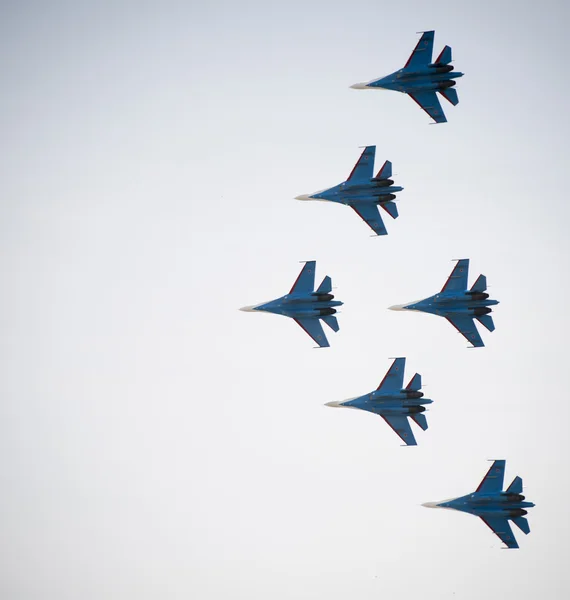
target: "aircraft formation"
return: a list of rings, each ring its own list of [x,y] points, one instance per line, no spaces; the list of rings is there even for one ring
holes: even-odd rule
[[[455,80],[464,75],[451,65],[452,51],[447,45],[433,62],[434,31],[425,31],[403,68],[387,76],[350,86],[355,89],[378,89],[398,91],[408,95],[437,123],[447,122],[437,95],[441,95],[454,106],[459,102]],[[481,274],[468,288],[469,258],[459,259],[440,292],[423,299],[389,307],[398,311],[419,311],[443,317],[475,348],[485,347],[475,321],[492,333],[496,327],[490,314],[499,301],[489,298],[486,276]],[[383,209],[395,220],[399,215],[394,199],[404,188],[395,184],[392,173],[392,163],[387,159],[374,176],[375,146],[366,146],[345,182],[317,192],[297,196],[296,200],[331,202],[351,207],[378,237],[388,233],[379,210]],[[449,500],[424,503],[424,507],[456,510],[480,517],[508,548],[519,548],[508,521],[512,521],[527,535],[531,530],[525,514],[534,504],[524,499],[522,479],[517,476],[507,489],[502,491],[506,460],[495,460],[475,492]],[[405,356],[395,359],[377,388],[369,393],[342,401],[326,402],[327,407],[358,409],[381,416],[407,446],[417,446],[410,419],[424,432],[429,428],[424,413],[433,400],[423,397],[421,375],[416,373],[404,388]],[[340,329],[336,315],[337,308],[343,304],[332,295],[332,279],[327,275],[315,291],[316,260],[306,262],[288,294],[267,302],[241,308],[242,311],[272,313],[292,318],[320,348],[330,347],[321,320],[336,333]]]

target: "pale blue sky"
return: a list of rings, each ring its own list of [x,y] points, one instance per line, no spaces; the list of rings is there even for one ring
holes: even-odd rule
[[[567,389],[569,210],[565,188],[568,157],[567,6],[557,2],[286,2],[54,2],[3,3],[0,16],[3,93],[0,98],[1,176],[0,424],[0,596],[13,600],[224,598],[326,600],[396,598],[566,598],[570,590],[566,500],[570,493]],[[349,85],[389,73],[403,65],[423,29],[436,29],[436,53],[447,43],[453,48],[455,67],[466,74],[458,83],[459,106],[444,105],[449,123],[437,126],[410,100],[401,95],[350,90]],[[477,518],[422,508],[421,503],[464,494],[475,488],[493,458],[507,459],[507,481],[519,474],[535,507],[530,514],[531,535],[516,532],[521,550],[502,552],[499,541]],[[498,301],[495,333],[482,332],[487,347],[475,351],[441,318],[387,311],[388,306],[435,293],[459,257],[471,258],[471,281],[484,272]],[[430,399],[429,431],[417,433],[418,448],[404,448],[382,420],[369,414],[325,408],[324,403],[365,393],[377,386],[395,355],[408,357],[407,376],[420,371]],[[376,144],[378,164],[390,158],[398,186],[400,219],[386,219],[389,236],[371,240],[367,227],[348,208],[292,199],[345,180],[364,145]],[[239,312],[237,308],[286,293],[305,259],[317,259],[317,279],[329,274],[344,305],[329,350],[313,350],[311,341],[291,320]]]

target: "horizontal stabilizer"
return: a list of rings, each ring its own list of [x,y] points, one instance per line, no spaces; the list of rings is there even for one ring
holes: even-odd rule
[[[447,65],[448,64],[452,62],[452,48],[446,45],[443,49],[440,54],[437,58],[435,62],[435,63],[439,63]]]
[[[381,204],[381,207],[389,213],[391,217],[395,219],[399,216],[397,207],[395,203],[391,201],[384,203]]]
[[[522,494],[523,490],[523,483],[522,479],[518,476],[517,475],[506,491],[506,493],[511,494]]]
[[[375,178],[376,180],[388,179],[392,177],[392,165],[391,161],[387,160],[386,160],[382,167],[378,172]]]
[[[427,420],[424,414],[417,413],[419,414],[411,415],[410,414],[410,418],[423,430],[427,430],[428,426]]]
[[[521,531],[527,535],[530,533],[530,527],[528,522],[526,518],[524,517],[516,517],[512,519],[515,524]]]
[[[326,276],[323,280],[316,292],[319,294],[327,294],[331,293],[332,289],[332,282],[330,277]]]
[[[334,315],[328,315],[323,317],[322,316],[323,321],[334,331],[337,332],[339,329],[339,325],[337,319]]]
[[[421,375],[417,373],[416,373],[407,386],[406,389],[412,391],[418,391],[422,388]]]
[[[470,290],[472,292],[485,292],[487,288],[487,281],[485,276],[484,275],[480,275],[477,279],[473,285]]]
[[[495,327],[492,317],[489,315],[482,315],[475,317],[487,330],[491,332],[494,331]]]
[[[459,100],[457,92],[454,88],[448,88],[444,90],[440,90],[441,95],[453,105],[457,105],[459,102]]]

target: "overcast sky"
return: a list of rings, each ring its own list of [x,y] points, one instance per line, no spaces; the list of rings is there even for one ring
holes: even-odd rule
[[[293,0],[286,2],[117,2],[2,2],[0,10],[1,109],[0,296],[0,597],[12,600],[289,599],[316,600],[566,598],[570,594],[568,500],[570,492],[568,365],[568,137],[568,6],[560,2],[348,2]],[[459,106],[442,101],[449,123],[437,126],[408,97],[395,93],[352,90],[349,85],[393,72],[405,63],[422,30],[436,29],[435,52],[450,44],[456,68],[466,74],[458,83]],[[421,504],[472,492],[495,458],[507,459],[506,484],[520,474],[531,502],[529,537],[515,530],[521,550],[502,552],[500,541],[474,516],[422,508]],[[483,272],[497,300],[494,334],[480,328],[487,347],[475,350],[444,320],[428,315],[387,311],[387,307],[437,293],[451,271],[454,258],[471,258],[470,284]],[[377,145],[377,165],[391,159],[399,193],[399,219],[384,218],[390,235],[372,239],[366,225],[347,207],[292,199],[346,180],[364,145]],[[367,393],[377,386],[395,356],[407,356],[406,380],[421,372],[430,405],[427,432],[414,429],[419,446],[406,449],[382,419],[369,413],[326,408],[323,403]],[[305,260],[317,259],[317,281],[330,274],[342,307],[339,333],[327,332],[332,348],[319,350],[295,323],[279,316],[242,313],[237,308],[286,294]]]

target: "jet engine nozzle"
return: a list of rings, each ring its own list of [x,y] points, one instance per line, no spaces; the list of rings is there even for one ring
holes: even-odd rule
[[[507,494],[506,497],[507,501],[515,503],[522,502],[525,500],[525,496],[521,494]]]
[[[319,315],[320,316],[326,316],[335,314],[337,312],[336,309],[332,308],[321,308],[323,309],[318,309]]]
[[[319,302],[324,302],[329,301],[334,299],[334,295],[330,294],[322,294],[314,292],[313,294]]]
[[[447,64],[449,65],[445,65],[442,63],[433,63],[428,66],[433,69],[434,69],[436,73],[445,73],[453,71],[454,68],[453,65]]]
[[[472,300],[477,301],[485,300],[489,298],[489,294],[484,292],[469,292],[465,292],[470,296]]]
[[[456,85],[456,82],[452,80],[448,80],[450,81],[445,81],[440,83],[438,86],[439,89],[446,89],[452,87]]]
[[[425,410],[427,409],[423,406],[416,406],[414,407],[409,407],[408,410],[408,414],[412,415],[415,414],[423,412],[427,411]]]
[[[403,390],[406,395],[407,399],[418,399],[424,396],[423,392],[419,391],[405,390]]]
[[[378,198],[377,204],[382,204],[389,201],[393,200],[397,197],[396,196],[395,194],[386,194],[388,195],[383,195],[379,200]]]
[[[518,508],[517,509],[513,509],[508,511],[509,517],[519,517],[527,515],[528,513],[529,512],[524,509]]]
[[[380,179],[374,178],[371,180],[375,183],[376,187],[388,187],[394,184],[394,181],[391,179]]]
[[[488,314],[492,312],[492,309],[491,309],[487,307],[477,307],[473,309],[472,308],[474,316],[480,316]]]

